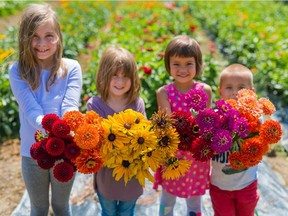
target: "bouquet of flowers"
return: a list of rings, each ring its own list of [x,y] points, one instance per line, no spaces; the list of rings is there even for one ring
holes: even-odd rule
[[[103,136],[103,141],[100,150],[105,166],[114,170],[112,174],[116,181],[120,180],[123,176],[125,184],[133,178],[136,177],[140,184],[144,187],[146,178],[153,182],[154,178],[148,169],[155,170],[159,166],[161,155],[155,151],[157,143],[157,138],[155,134],[150,121],[146,119],[144,115],[131,109],[128,109],[110,116],[102,121],[102,126],[104,131]]]
[[[265,98],[258,99],[254,91],[245,89],[238,91],[237,100],[218,100],[216,103],[216,110],[210,109],[199,112],[195,119],[195,121],[199,128],[199,137],[193,141],[191,149],[194,158],[201,161],[205,161],[211,159],[215,153],[219,153],[227,151],[232,151],[228,159],[233,169],[245,169],[245,168],[257,165],[262,159],[263,155],[269,150],[269,145],[277,142],[281,139],[282,133],[281,125],[276,121],[271,119],[261,122],[260,119],[261,115],[270,116],[275,112],[275,108],[272,102]]]
[[[39,166],[44,169],[49,169],[53,168],[53,174],[58,181],[65,182],[69,181],[73,176],[76,170],[85,174],[94,173],[98,171],[103,164],[99,149],[101,145],[103,130],[101,124],[102,118],[98,116],[98,114],[93,111],[89,111],[83,114],[78,111],[70,111],[65,113],[62,119],[55,114],[46,114],[42,121],[42,126],[46,133],[39,131],[35,133],[35,142],[30,149],[31,157],[36,160]]]

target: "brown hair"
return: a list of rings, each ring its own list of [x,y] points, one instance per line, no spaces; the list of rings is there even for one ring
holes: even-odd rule
[[[141,86],[139,77],[137,71],[137,65],[135,60],[132,54],[124,48],[120,47],[111,46],[105,50],[100,61],[98,71],[96,77],[96,90],[100,95],[102,99],[106,102],[109,94],[109,90],[110,82],[113,76],[117,74],[122,69],[125,75],[131,79],[131,87],[127,94],[128,99],[129,97],[128,104],[134,103],[139,95]]]
[[[179,35],[175,37],[169,42],[169,43],[166,48],[164,58],[165,66],[168,73],[170,74],[170,57],[174,56],[181,57],[194,57],[196,62],[196,77],[200,77],[202,73],[203,69],[202,64],[203,64],[202,59],[202,53],[200,49],[200,47],[197,41],[186,35]]]
[[[48,4],[32,4],[24,10],[21,20],[20,25],[18,36],[18,46],[19,50],[18,65],[19,71],[21,78],[27,81],[31,87],[33,91],[39,87],[40,83],[40,79],[41,67],[31,48],[32,41],[33,37],[39,26],[43,25],[44,23],[51,22],[56,34],[58,38],[57,46],[57,50],[54,56],[54,63],[51,69],[49,77],[46,83],[46,90],[49,91],[49,86],[53,85],[56,79],[57,72],[61,67],[63,70],[63,76],[66,76],[67,72],[62,62],[63,41],[60,26],[57,15]]]

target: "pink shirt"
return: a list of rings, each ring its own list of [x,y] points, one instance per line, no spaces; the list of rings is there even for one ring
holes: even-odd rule
[[[168,180],[162,179],[162,188],[168,192],[176,196],[186,198],[191,198],[189,197],[205,194],[205,190],[209,188],[209,179],[210,165],[210,161],[205,162],[201,162],[196,160],[192,157],[192,154],[188,151],[177,150],[176,157],[180,156],[187,160],[192,161],[190,168],[186,175],[179,178],[175,180]],[[185,92],[184,94],[178,91],[174,85],[174,83],[171,83],[163,87],[166,90],[171,108],[172,111],[185,111],[189,112],[191,107],[188,107],[185,101]],[[199,82],[195,82],[193,88],[199,89],[204,87]]]

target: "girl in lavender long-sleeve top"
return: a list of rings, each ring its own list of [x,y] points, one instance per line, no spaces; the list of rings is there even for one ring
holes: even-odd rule
[[[99,96],[91,97],[87,103],[87,110],[93,110],[98,113],[101,117],[105,118],[109,115],[112,115],[129,108],[139,112],[146,116],[144,103],[142,98],[139,97],[140,85],[140,81],[137,72],[137,66],[132,54],[123,48],[111,46],[105,51],[101,59],[96,79],[96,85]],[[94,187],[99,199],[102,210],[102,216],[110,215],[129,216],[134,215],[136,201],[143,192],[143,188],[139,183],[137,179],[132,179],[125,185],[123,178],[118,181],[116,181],[112,175],[113,169],[105,167],[102,167],[94,176]]]
[[[51,184],[52,204],[52,208],[55,215],[68,216],[72,215],[69,203],[69,197],[73,183],[73,179],[65,183],[58,182],[54,177],[52,169],[48,170],[41,169],[37,164],[36,160],[32,159],[30,153],[30,148],[35,141],[34,136],[36,130],[42,130],[41,122],[45,114],[54,113],[61,117],[65,112],[78,109],[82,85],[82,75],[80,66],[78,62],[72,59],[62,58],[62,37],[60,27],[55,13],[49,5],[36,4],[30,6],[24,11],[20,25],[18,41],[19,47],[19,60],[10,66],[9,72],[10,84],[13,93],[19,106],[20,128],[20,151],[22,158],[22,175],[29,195],[31,207],[31,215],[47,215],[49,208],[49,188]]]

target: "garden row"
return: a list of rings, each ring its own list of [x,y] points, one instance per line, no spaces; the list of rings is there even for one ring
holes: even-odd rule
[[[223,54],[230,63],[235,62],[243,63],[253,70],[257,89],[257,93],[263,96],[267,96],[276,104],[278,108],[288,107],[288,33],[287,29],[288,11],[288,5],[280,1],[225,1],[220,3],[216,3],[211,1],[205,2],[201,1],[197,1],[190,4],[181,1],[181,5],[188,5],[189,11],[201,24],[201,25],[217,44]]]
[[[215,60],[215,44],[203,37],[202,25],[206,29],[214,30],[219,33],[209,32],[220,47],[223,52],[230,53],[226,58],[231,62],[237,61],[257,69],[256,78],[257,88],[262,90],[261,94],[271,96],[266,91],[267,83],[260,80],[260,76],[266,80],[264,73],[281,86],[283,84],[274,78],[283,71],[283,67],[268,69],[269,64],[261,59],[252,61],[250,56],[261,56],[258,45],[253,52],[243,45],[236,45],[239,39],[232,35],[238,32],[231,27],[233,20],[226,25],[215,26],[215,20],[219,14],[219,23],[221,12],[225,14],[224,5],[222,9],[215,7],[212,11],[210,3],[193,2],[193,4],[182,2],[173,3],[155,2],[88,2],[62,1],[56,9],[59,13],[62,27],[64,42],[64,56],[79,59],[83,69],[83,86],[81,106],[81,112],[86,110],[85,104],[88,98],[96,94],[95,77],[100,57],[105,49],[111,45],[120,45],[127,49],[134,54],[139,70],[142,86],[141,95],[145,101],[148,118],[157,108],[155,93],[157,88],[171,81],[164,67],[163,56],[166,45],[177,34],[187,34],[199,41],[204,53],[205,70],[201,80],[211,85],[215,94],[214,100],[219,99],[216,92],[217,84],[216,78],[220,68],[220,63]],[[0,108],[0,127],[2,139],[17,136],[19,127],[18,114],[18,107],[9,87],[8,72],[8,63],[17,59],[17,54],[13,51],[17,49],[17,26],[8,30],[4,35],[0,36],[0,51],[5,52],[9,51],[8,55],[0,57],[0,63],[4,66],[0,68],[0,89],[1,93]],[[249,37],[251,31],[243,32],[244,30],[237,34]],[[205,20],[205,13],[215,18]],[[275,92],[280,95],[279,88],[274,84]],[[271,46],[275,46],[275,50],[279,44],[278,39]],[[227,43],[219,36],[223,34],[227,39]],[[267,45],[266,51],[274,48]],[[287,52],[283,48],[282,53],[287,56]],[[267,55],[266,60],[273,61]],[[226,35],[221,33],[219,31],[226,31]],[[228,5],[225,10],[229,11]],[[208,22],[213,21],[214,25]],[[260,64],[255,64],[258,60]],[[264,68],[263,63],[267,63]],[[243,43],[247,40],[242,39]],[[82,57],[89,56],[87,59]],[[243,61],[245,56],[247,60]]]

